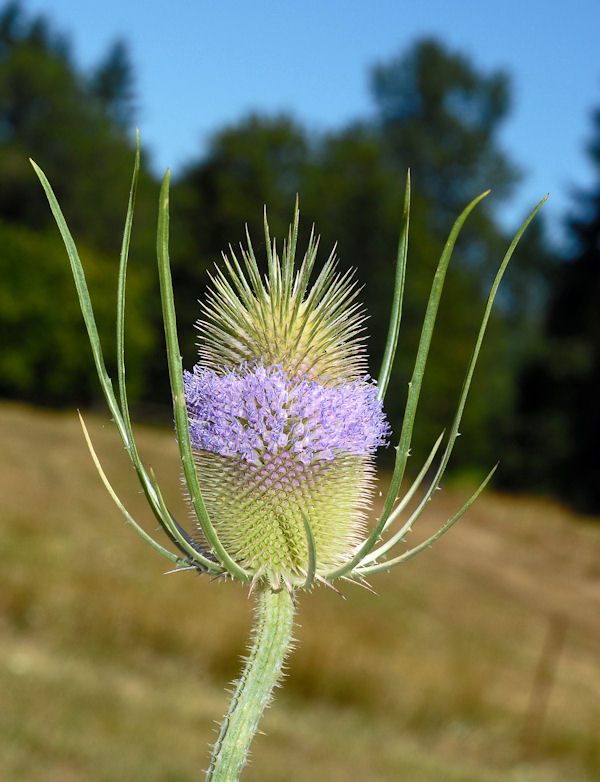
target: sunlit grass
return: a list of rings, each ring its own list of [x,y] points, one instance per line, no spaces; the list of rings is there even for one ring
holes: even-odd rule
[[[600,525],[576,518],[552,503],[486,494],[452,533],[421,557],[372,582],[378,597],[348,584],[346,601],[323,589],[301,599],[296,649],[285,685],[266,717],[244,780],[333,780],[488,781],[593,780],[600,776]],[[217,721],[226,707],[225,684],[235,676],[249,626],[250,606],[243,588],[187,574],[163,575],[165,564],[122,521],[94,472],[74,414],[50,414],[12,405],[0,406],[0,743],[0,779],[54,782],[136,779],[179,782],[202,779]],[[114,486],[135,517],[152,525],[113,426],[104,418],[87,417],[90,430]],[[180,494],[176,449],[172,433],[141,428],[138,435],[141,454],[158,474],[173,512],[182,519],[187,513]],[[526,722],[534,677],[554,616],[567,630],[558,655],[544,723],[531,726]],[[456,490],[439,493],[427,519],[410,537],[416,541],[450,515],[467,493]]]

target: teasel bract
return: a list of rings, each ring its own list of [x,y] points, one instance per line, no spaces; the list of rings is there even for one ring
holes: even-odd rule
[[[521,235],[544,201],[536,206],[512,240],[492,285],[445,445],[430,481],[409,515],[395,528],[432,466],[445,437],[441,434],[411,485],[400,495],[424,373],[446,271],[461,227],[484,193],[467,205],[453,226],[439,260],[428,301],[396,449],[394,468],[381,513],[369,528],[367,515],[374,489],[374,453],[392,437],[382,408],[395,356],[401,317],[408,244],[410,176],[407,181],[386,345],[377,382],[368,377],[359,291],[351,272],[339,273],[333,253],[319,270],[316,263],[319,240],[312,233],[301,262],[297,263],[298,207],[280,256],[276,242],[271,240],[265,212],[266,275],[262,277],[249,235],[238,256],[231,250],[213,276],[199,322],[199,361],[188,373],[182,370],[169,263],[169,171],[161,187],[157,236],[158,269],[175,424],[186,494],[194,516],[191,525],[175,520],[166,505],[155,475],[142,464],[133,435],[125,384],[124,327],[126,275],[139,166],[139,139],[120,257],[117,296],[117,394],[107,372],[83,269],[73,240],[47,178],[33,161],[66,247],[98,375],[107,403],[153,513],[177,553],[161,545],[133,518],[110,486],[81,418],[85,439],[102,481],[125,518],[147,542],[173,563],[175,571],[188,570],[241,580],[258,596],[252,646],[214,748],[206,780],[237,780],[246,761],[248,749],[292,643],[293,618],[298,593],[321,583],[336,590],[340,579],[368,585],[366,578],[400,564],[431,545],[461,517],[492,477],[495,467],[468,501],[436,533],[410,549],[389,555],[401,543],[438,489],[457,438],[465,403],[498,286]]]

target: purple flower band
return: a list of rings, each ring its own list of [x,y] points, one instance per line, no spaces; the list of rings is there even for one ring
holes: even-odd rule
[[[289,377],[281,367],[258,364],[221,373],[195,365],[193,372],[184,372],[185,395],[188,409],[191,441],[194,448],[226,456],[236,456],[250,463],[263,463],[278,455],[293,456],[307,466],[321,460],[331,460],[341,454],[369,455],[379,446],[386,444],[389,429],[375,385],[367,377],[326,387],[314,381]]]

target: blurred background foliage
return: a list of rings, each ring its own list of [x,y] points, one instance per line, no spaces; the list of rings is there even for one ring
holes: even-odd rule
[[[511,109],[511,80],[505,72],[483,73],[475,63],[436,40],[422,39],[394,59],[375,65],[370,75],[372,110],[367,118],[331,133],[318,136],[292,117],[253,114],[215,132],[208,147],[175,176],[172,192],[172,263],[185,365],[195,362],[195,322],[210,270],[222,251],[243,241],[246,223],[258,254],[262,254],[262,207],[267,204],[272,235],[284,237],[298,192],[304,240],[315,223],[324,257],[335,243],[343,266],[356,266],[368,314],[369,347],[375,375],[385,338],[406,171],[412,169],[413,197],[410,248],[403,325],[388,405],[389,418],[397,431],[426,299],[437,259],[454,218],[470,199],[490,186],[493,190],[466,224],[448,277],[416,432],[415,453],[422,456],[451,419],[490,281],[512,234],[499,221],[499,208],[519,184],[519,172],[498,140],[498,132]],[[0,394],[49,406],[96,404],[99,393],[66,259],[42,191],[27,162],[31,155],[47,173],[82,252],[104,339],[110,352],[118,254],[132,167],[136,118],[135,77],[125,41],[116,41],[92,72],[81,73],[72,59],[68,43],[45,18],[27,15],[18,2],[0,9],[0,267],[3,275],[0,291]],[[485,470],[502,455],[499,479],[506,487],[560,493],[568,502],[589,510],[600,510],[597,452],[600,325],[600,113],[590,151],[596,170],[596,187],[574,200],[570,220],[572,247],[568,255],[550,244],[541,214],[524,238],[512,264],[490,330],[462,427],[466,436],[457,449],[453,467],[466,472]],[[153,256],[158,180],[143,153],[132,246],[127,343],[130,388],[139,412],[171,420]]]

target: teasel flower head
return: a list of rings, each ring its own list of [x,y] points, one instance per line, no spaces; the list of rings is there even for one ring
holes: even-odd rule
[[[302,262],[295,266],[298,210],[280,258],[265,221],[268,273],[261,277],[250,239],[239,260],[232,250],[215,275],[198,324],[200,360],[191,372],[183,373],[191,442],[200,490],[216,532],[229,555],[255,580],[265,581],[277,589],[284,584],[291,590],[306,584],[312,547],[315,560],[312,566],[317,580],[348,561],[364,537],[365,521],[374,486],[373,456],[378,446],[386,444],[389,430],[375,384],[366,373],[362,309],[356,302],[357,289],[352,273],[339,273],[332,253],[313,283],[309,284],[319,243],[312,234]]]

